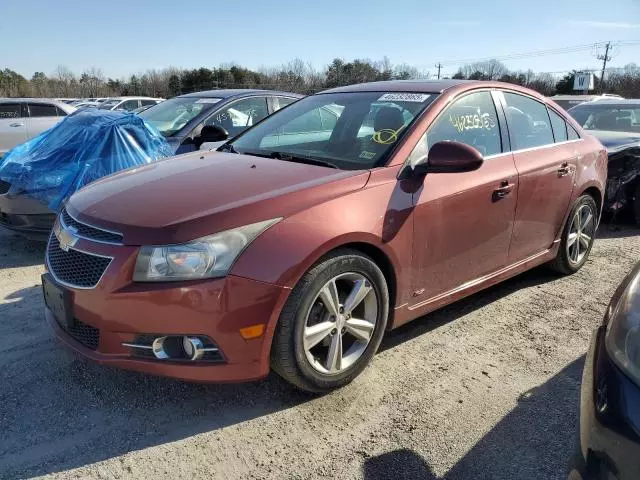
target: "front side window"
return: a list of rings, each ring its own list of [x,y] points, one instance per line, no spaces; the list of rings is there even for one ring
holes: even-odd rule
[[[419,160],[428,154],[430,148],[436,143],[442,141],[454,141],[466,144],[476,148],[484,157],[501,153],[502,149],[499,124],[495,107],[491,94],[487,91],[468,94],[457,100],[451,105],[445,109],[429,128],[414,149],[408,160],[409,164],[413,165]]]
[[[505,111],[513,150],[518,150],[537,147],[555,143],[550,123],[549,116],[545,105],[531,98],[518,94],[508,92],[504,92],[505,106]]]
[[[18,103],[9,103],[7,104],[0,104],[0,120],[5,119],[21,118],[21,105]]]
[[[57,113],[56,106],[47,104],[28,104],[29,111],[29,115],[31,118],[38,117],[56,117]]]
[[[235,150],[242,153],[286,159],[292,159],[330,163],[338,168],[351,170],[372,168],[384,164],[393,147],[401,142],[404,135],[417,116],[431,104],[437,95],[425,93],[346,92],[313,95],[297,101],[285,109],[266,119],[259,125],[249,130],[231,143]]]
[[[565,121],[559,114],[555,113],[552,109],[548,109],[555,141],[558,142],[567,141],[567,126]]]
[[[205,125],[216,125],[221,127],[227,131],[231,136],[235,136],[261,120],[268,116],[267,102],[265,97],[252,97],[239,100],[216,112],[205,121]]]
[[[178,97],[170,99],[153,106],[139,113],[139,116],[152,125],[165,137],[170,137],[176,134],[194,118],[220,101],[219,98]]]

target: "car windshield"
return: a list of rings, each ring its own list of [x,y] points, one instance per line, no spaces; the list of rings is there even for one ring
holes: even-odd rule
[[[119,103],[120,103],[120,100],[110,100],[102,102],[99,108],[102,109],[110,109],[112,108]]]
[[[221,99],[215,98],[179,97],[164,101],[145,110],[138,115],[158,129],[163,136],[169,137],[175,134],[185,126],[191,120],[213,104],[217,103]]]
[[[608,105],[600,103],[594,103],[592,104],[583,104],[574,108],[569,111],[570,115],[587,130],[599,130],[640,133],[640,105],[624,105],[616,104]]]
[[[242,153],[312,163],[328,164],[346,170],[366,169],[383,165],[391,149],[399,143],[413,121],[438,95],[425,93],[350,92],[313,95],[300,100],[273,115],[247,131],[223,148]]]

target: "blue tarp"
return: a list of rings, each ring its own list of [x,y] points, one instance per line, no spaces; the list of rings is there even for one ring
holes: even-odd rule
[[[149,163],[173,154],[172,150],[162,135],[153,127],[135,114],[95,109],[84,109],[71,114],[51,129],[8,152],[0,162],[0,179],[12,184],[8,194],[23,194],[47,204],[51,210],[57,211],[62,203],[78,189],[102,177],[133,166]]]

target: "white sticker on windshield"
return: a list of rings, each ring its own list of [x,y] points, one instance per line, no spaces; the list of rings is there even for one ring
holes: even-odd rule
[[[200,98],[202,99],[198,99],[195,103],[200,104],[213,104],[217,103],[222,99],[218,98]]]
[[[431,95],[427,94],[411,93],[388,93],[381,96],[377,101],[391,101],[395,102],[399,101],[406,102],[412,102],[421,103],[428,99]]]

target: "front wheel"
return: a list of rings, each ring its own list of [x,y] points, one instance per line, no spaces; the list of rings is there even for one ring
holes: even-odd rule
[[[550,267],[558,272],[566,275],[575,273],[583,266],[587,259],[593,245],[595,238],[598,208],[594,199],[589,195],[586,194],[579,197],[573,207],[563,231],[561,242],[556,258],[550,263]]]
[[[274,336],[271,355],[272,368],[282,377],[299,388],[313,392],[326,392],[342,386],[352,381],[368,364],[378,348],[386,327],[389,308],[389,298],[387,285],[381,270],[369,257],[353,250],[341,250],[330,254],[308,271],[293,290],[281,314]]]

